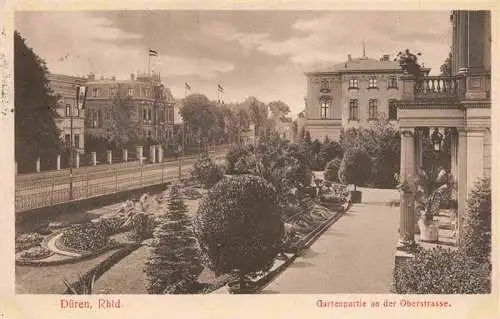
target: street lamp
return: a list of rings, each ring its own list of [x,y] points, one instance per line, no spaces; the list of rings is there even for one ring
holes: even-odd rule
[[[433,145],[435,151],[438,152],[441,150],[441,144],[443,139],[443,135],[439,132],[438,128],[435,128],[431,136],[431,141]]]
[[[70,168],[70,176],[69,195],[69,199],[73,201],[73,178],[74,152],[73,119],[73,113],[74,109],[70,104]],[[76,106],[78,110],[84,109],[84,107],[87,91],[87,86],[76,86]]]

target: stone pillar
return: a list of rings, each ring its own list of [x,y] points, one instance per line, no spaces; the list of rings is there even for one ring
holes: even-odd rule
[[[472,130],[468,130],[467,133],[467,197],[473,188],[476,181],[479,179],[484,177],[484,168],[483,170],[484,162],[484,129],[476,129]]]
[[[107,150],[107,162],[108,164],[112,164],[112,152],[111,150]]]
[[[80,154],[79,152],[75,152],[75,168],[79,168],[80,166]]]
[[[419,129],[415,129],[415,139],[414,137],[415,144],[414,148],[415,152],[415,170],[418,171],[418,169],[422,168],[423,164],[423,156],[422,143],[423,143],[422,139],[424,138],[422,129],[420,127]]]
[[[458,212],[460,218],[466,210],[467,189],[467,133],[465,130],[461,129],[458,131],[457,168],[457,186],[458,208]]]
[[[400,208],[401,212],[400,215],[399,238],[399,242],[398,244],[399,248],[406,245],[410,245],[414,243],[415,239],[415,225],[416,223],[414,209],[414,194],[410,192],[401,192],[401,197]]]
[[[408,191],[401,191],[400,216],[400,227],[399,231],[400,237],[398,247],[414,244],[415,226],[414,197],[412,193]],[[415,158],[416,160],[415,150],[414,129],[401,129],[401,178],[402,182],[407,181],[411,181],[415,174]]]
[[[163,148],[160,144],[158,147],[158,161],[159,163],[163,162]]]
[[[451,146],[450,144],[451,152],[451,174],[453,177],[455,181],[457,181],[458,167],[458,136],[456,131],[452,130],[450,138]]]
[[[60,170],[61,166],[61,156],[62,155],[58,154],[56,160],[56,170]]]
[[[151,163],[155,163],[156,147],[155,145],[150,145],[149,152],[150,150],[150,155],[149,159]]]
[[[128,161],[128,149],[123,149],[122,151],[123,157],[123,161],[126,162]]]
[[[143,160],[143,146],[137,146],[136,148],[137,158],[139,161],[142,166]]]
[[[36,172],[40,172],[40,158],[37,158],[36,163]]]
[[[95,166],[96,166],[97,163],[96,152],[91,152],[91,157],[92,165]]]

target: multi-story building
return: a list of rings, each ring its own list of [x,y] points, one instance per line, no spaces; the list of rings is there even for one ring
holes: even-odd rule
[[[107,120],[110,120],[110,116],[112,108],[117,99],[121,99],[129,112],[129,117],[130,121],[137,124],[144,137],[163,141],[169,138],[173,134],[174,128],[174,106],[176,102],[171,93],[170,89],[166,88],[161,82],[159,74],[145,74],[131,75],[129,80],[103,79],[97,80],[93,74],[89,75],[87,83],[86,114],[86,129],[88,133],[97,133],[102,130]]]
[[[83,110],[77,108],[76,101],[77,87],[86,83],[86,79],[82,77],[70,76],[66,75],[49,73],[47,77],[49,81],[49,85],[55,95],[58,96],[58,100],[56,110],[59,116],[55,121],[57,126],[61,132],[61,138],[64,142],[66,147],[69,147],[71,143],[71,112],[73,112],[73,139],[74,147],[78,150],[84,150],[84,139],[85,125],[84,121],[85,115]]]
[[[352,59],[349,53],[347,61],[322,70],[305,73],[307,77],[307,89],[305,119],[305,127],[310,133],[312,138],[322,140],[327,136],[331,139],[338,139],[342,128],[368,126],[370,122],[377,119],[383,114],[390,120],[397,121],[397,110],[395,101],[401,98],[402,90],[400,83],[400,79],[403,72],[398,62],[393,61],[388,54],[378,60],[364,56]],[[428,74],[429,69],[423,71]]]

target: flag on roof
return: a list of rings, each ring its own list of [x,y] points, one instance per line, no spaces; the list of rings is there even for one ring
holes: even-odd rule
[[[149,56],[158,56],[158,52],[154,50],[150,49],[149,50]]]
[[[185,83],[185,87],[187,90],[191,90],[191,86],[186,82]]]
[[[219,84],[218,85],[218,90],[219,92],[223,92],[224,91],[223,87]]]

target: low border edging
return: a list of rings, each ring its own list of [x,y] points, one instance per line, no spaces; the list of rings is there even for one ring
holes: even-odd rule
[[[78,280],[71,283],[71,286],[77,290],[83,285],[85,281],[90,280],[91,276],[95,276],[95,280],[99,279],[103,274],[120,261],[134,251],[143,246],[142,243],[136,243],[132,244],[124,244],[125,246],[98,264],[93,267],[84,274]],[[62,294],[70,294],[70,290],[67,288]]]

